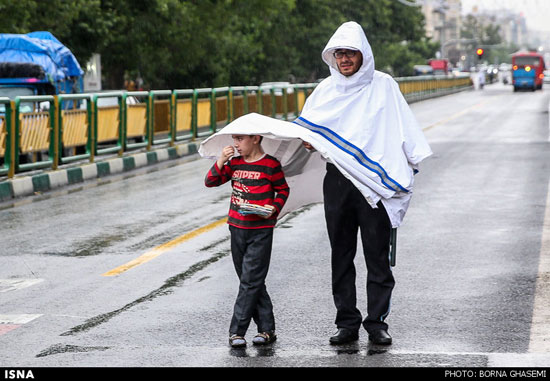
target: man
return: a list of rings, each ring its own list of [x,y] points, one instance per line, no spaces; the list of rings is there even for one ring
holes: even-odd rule
[[[336,345],[358,340],[361,322],[373,344],[388,345],[393,343],[385,319],[389,315],[391,295],[395,283],[389,261],[390,237],[391,229],[399,226],[408,207],[411,195],[414,174],[420,161],[431,155],[431,151],[396,83],[389,75],[375,71],[372,51],[361,26],[353,21],[341,25],[326,45],[321,57],[329,67],[331,75],[319,84],[308,98],[300,116],[295,122],[325,138],[314,148],[330,146],[332,150],[331,157],[324,156],[328,160],[323,186],[325,216],[331,248],[332,286],[334,301],[337,310],[335,322],[338,330],[328,341]],[[367,267],[367,315],[364,320],[356,305],[356,293],[354,260],[359,228]],[[304,142],[305,148],[312,149],[310,143]]]

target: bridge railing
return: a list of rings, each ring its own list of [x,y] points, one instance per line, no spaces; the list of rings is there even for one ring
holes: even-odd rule
[[[401,91],[408,102],[412,102],[430,98],[436,96],[440,96],[448,94],[468,88],[472,86],[471,78],[467,75],[462,75],[458,76],[425,76],[407,77],[395,78],[399,85]]]
[[[126,153],[138,149],[150,150],[159,145],[173,145],[183,141],[191,141],[214,133],[233,120],[248,113],[254,112],[290,121],[298,116],[307,98],[317,83],[269,87],[245,86],[210,88],[142,91],[119,91],[85,94],[65,94],[57,96],[21,96],[12,100],[0,97],[0,176],[14,177],[16,173],[47,168],[56,170],[60,165],[81,161],[93,162],[109,155],[122,156]],[[469,77],[429,77],[396,78],[406,99],[410,102],[471,87]],[[69,104],[74,107],[67,110]]]

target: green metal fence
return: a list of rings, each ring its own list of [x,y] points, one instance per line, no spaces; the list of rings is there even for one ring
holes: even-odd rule
[[[13,117],[14,101],[13,101],[6,97],[0,97],[0,103],[4,108],[4,114],[2,118],[1,139],[3,162],[0,168],[0,175],[7,175],[13,178],[15,167],[13,164],[15,153],[14,149],[15,145],[15,141]]]
[[[142,91],[118,91],[89,94],[64,94],[57,96],[21,96],[12,100],[0,97],[0,105],[4,105],[5,111],[0,117],[0,176],[11,178],[17,173],[44,168],[55,169],[62,165],[84,160],[94,162],[99,157],[110,155],[122,156],[126,152],[138,149],[150,150],[159,145],[172,145],[210,135],[240,116],[253,112],[290,121],[298,116],[308,96],[318,84],[295,84],[284,87],[271,87],[245,86],[210,88]],[[469,77],[422,77],[418,78],[397,78],[401,90],[409,102],[471,87]],[[27,109],[32,104],[32,113],[20,108],[23,103]],[[72,109],[66,110],[68,104],[73,105]]]

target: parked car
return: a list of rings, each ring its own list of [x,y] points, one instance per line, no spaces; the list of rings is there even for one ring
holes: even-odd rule
[[[415,76],[428,75],[432,75],[435,73],[434,72],[433,68],[429,65],[414,65],[413,70],[413,75]]]
[[[97,100],[97,107],[101,108],[102,107],[109,107],[118,106],[118,100],[117,95],[113,95],[112,97],[98,97]],[[140,103],[139,101],[136,97],[132,96],[127,96],[126,99],[126,104],[128,105],[132,105]],[[86,109],[86,100],[82,101],[80,105],[80,109]],[[102,92],[98,92],[98,94],[101,93],[107,93],[110,91],[106,91]]]
[[[290,82],[265,82],[260,85],[260,89],[264,92],[269,92],[273,87],[275,96],[282,96],[283,92],[282,89],[286,87],[286,93],[289,94],[293,93],[294,91],[293,87],[291,86]]]

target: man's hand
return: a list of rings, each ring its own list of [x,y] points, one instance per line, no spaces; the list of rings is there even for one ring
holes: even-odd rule
[[[311,150],[315,150],[313,146],[310,143],[303,141],[302,144],[305,148],[311,151]]]
[[[218,168],[222,168],[225,163],[234,155],[234,147],[230,145],[225,147],[224,147],[217,161]]]

